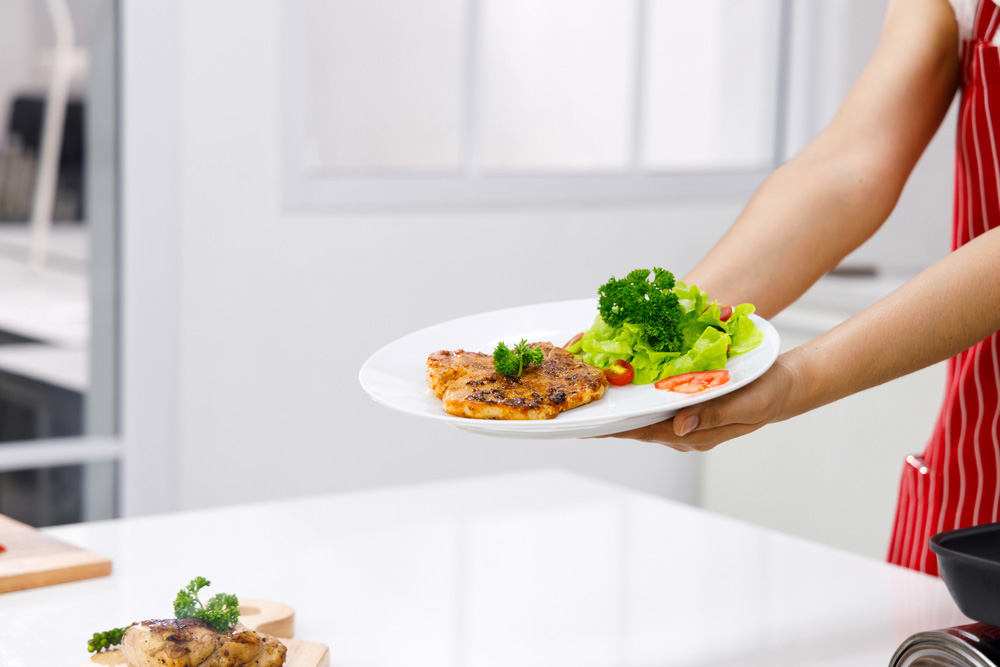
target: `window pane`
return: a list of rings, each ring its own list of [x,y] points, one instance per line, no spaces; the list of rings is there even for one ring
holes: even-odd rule
[[[619,170],[629,165],[631,126],[633,120],[635,3],[622,0],[482,0],[480,19],[479,82],[480,156],[483,168],[498,170]]]
[[[773,149],[780,6],[778,0],[744,0],[738,3],[724,0],[649,0],[648,11],[644,89],[642,161],[647,168],[673,170],[761,167],[771,161]]]
[[[458,168],[461,156],[463,69],[463,0],[313,0],[311,26],[312,124],[319,166],[332,168],[434,170]]]
[[[83,520],[82,506],[83,484],[83,466],[66,466],[62,467],[0,472],[0,513],[27,524],[37,527],[77,523]]]

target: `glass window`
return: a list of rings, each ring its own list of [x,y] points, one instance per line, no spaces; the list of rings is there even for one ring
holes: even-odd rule
[[[7,0],[0,23],[0,512],[35,526],[111,517],[115,512],[116,447],[93,447],[90,436],[111,436],[117,431],[117,304],[115,96],[116,84],[116,3],[112,0]]]
[[[317,167],[356,171],[429,170],[455,170],[460,166],[463,122],[463,0],[337,0],[312,4],[311,39],[312,123],[316,153],[314,157]]]
[[[622,171],[630,166],[634,93],[636,4],[617,0],[483,0],[481,4],[478,75],[481,165],[487,171],[539,170],[574,171]]]
[[[620,202],[660,200],[695,191],[747,196],[773,166],[779,149],[776,128],[791,0],[699,0],[406,0],[394,3],[353,0],[304,0],[286,5],[285,50],[294,72],[285,83],[285,202],[296,207],[373,205]]]

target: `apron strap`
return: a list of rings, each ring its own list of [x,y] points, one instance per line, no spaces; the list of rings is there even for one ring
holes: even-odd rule
[[[974,28],[972,33],[973,41],[980,40],[988,44],[991,42],[1000,24],[1000,7],[998,7],[996,0],[980,0],[975,23]]]
[[[975,65],[973,61],[980,48],[990,44],[1000,24],[1000,8],[997,4],[1000,0],[979,0],[972,32],[969,39],[963,40],[961,50],[961,85],[964,89],[970,82]]]

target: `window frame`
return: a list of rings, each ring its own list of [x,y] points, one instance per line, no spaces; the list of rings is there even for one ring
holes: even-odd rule
[[[475,57],[478,34],[478,0],[464,0],[465,32],[463,167],[441,171],[365,170],[308,167],[308,157],[303,154],[309,144],[309,44],[304,35],[311,0],[293,0],[285,4],[282,28],[282,87],[281,172],[283,204],[287,210],[393,210],[435,207],[649,204],[717,198],[748,198],[783,160],[786,152],[785,130],[788,108],[792,13],[792,0],[778,0],[779,13],[774,132],[769,160],[758,167],[674,171],[642,167],[641,160],[645,31],[649,0],[631,0],[636,3],[636,57],[632,131],[629,165],[624,171],[546,171],[488,172],[478,169],[475,80],[478,64]]]

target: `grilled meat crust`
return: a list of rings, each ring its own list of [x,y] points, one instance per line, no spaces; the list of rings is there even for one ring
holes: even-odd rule
[[[479,419],[551,419],[563,411],[600,399],[606,390],[607,381],[601,369],[574,358],[569,352],[548,342],[531,344],[543,350],[545,356],[541,364],[526,366],[520,378],[501,375],[494,370],[492,355],[461,350],[451,351],[444,350],[431,354],[427,361],[427,382],[432,392],[441,399],[445,411],[451,415]]]
[[[125,633],[122,642],[122,649],[129,667],[278,667],[284,664],[287,650],[283,644],[273,637],[238,626],[228,633],[219,633],[202,621],[194,619],[162,619],[133,624]]]

